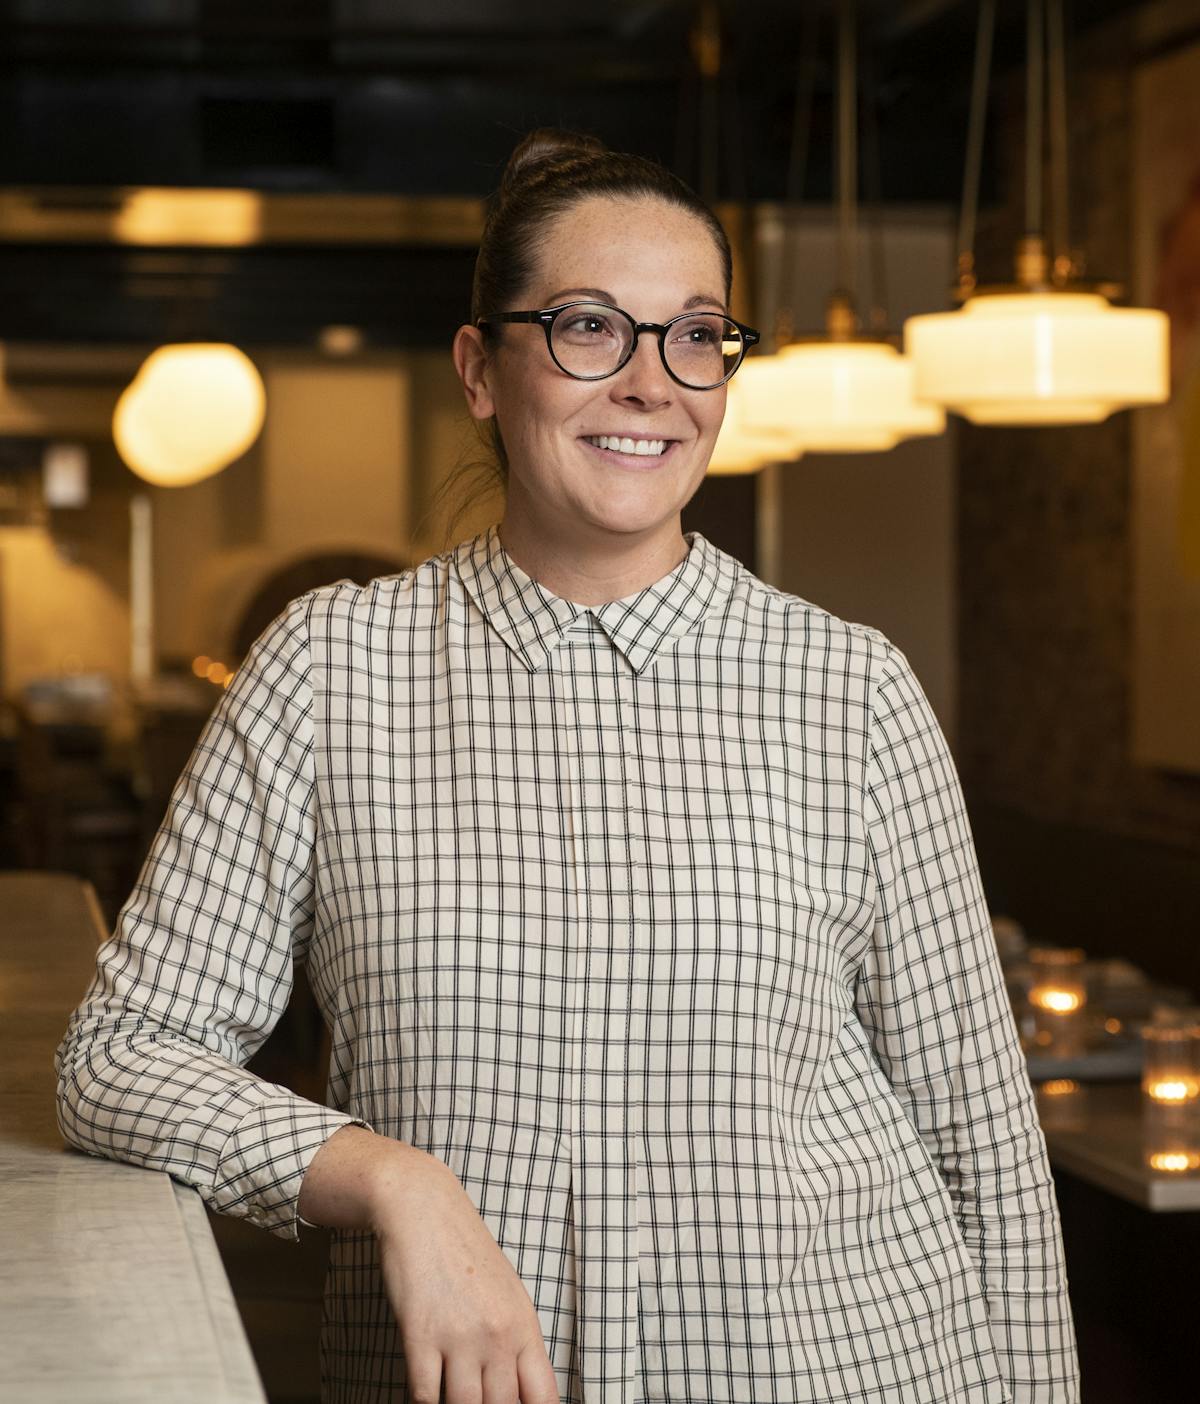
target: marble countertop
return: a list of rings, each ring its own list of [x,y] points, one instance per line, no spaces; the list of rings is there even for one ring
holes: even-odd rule
[[[0,874],[0,1230],[5,1266],[0,1276],[0,1370],[5,1398],[39,1404],[265,1404],[265,1397],[202,1203],[196,1193],[163,1174],[82,1154],[64,1146],[55,1121],[53,1056],[67,1019],[90,981],[96,944],[107,934],[90,886],[66,874],[4,872]]]

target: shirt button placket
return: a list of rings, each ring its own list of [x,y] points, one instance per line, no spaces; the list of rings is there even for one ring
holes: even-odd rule
[[[626,787],[623,695],[628,696],[627,664],[596,624],[592,634],[572,635],[569,651],[575,703],[579,802],[577,858],[580,911],[587,916],[578,933],[577,961],[578,1095],[572,1153],[575,1187],[578,1311],[576,1338],[585,1404],[632,1404],[639,1361],[637,1306],[638,1238],[637,1171],[629,1113],[633,964],[631,875]]]

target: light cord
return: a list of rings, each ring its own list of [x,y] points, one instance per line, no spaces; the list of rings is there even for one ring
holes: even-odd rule
[[[1068,129],[1066,91],[1066,73],[1063,0],[1051,0],[1048,15],[1048,29],[1051,166],[1051,185],[1053,196],[1053,239],[1052,250],[1055,282],[1065,282],[1072,273],[1072,259],[1069,244],[1069,214]]]
[[[967,293],[975,287],[974,251],[985,132],[996,4],[994,0],[980,0],[978,16],[963,182],[963,193],[958,236],[958,269],[960,290]]]
[[[838,246],[839,289],[853,300],[855,288],[857,221],[856,198],[857,157],[856,100],[855,0],[842,0],[839,7],[838,70],[838,191],[839,213]]]
[[[1042,168],[1045,44],[1044,0],[1027,0],[1027,112],[1025,182],[1025,232],[1027,237],[1040,238],[1043,233],[1043,172]]]
[[[866,200],[868,204],[868,249],[870,260],[870,291],[868,329],[875,334],[885,335],[889,324],[888,309],[889,297],[883,214],[882,167],[878,129],[878,90],[874,52],[867,48],[863,60],[863,164]]]
[[[796,77],[794,112],[785,196],[782,247],[783,254],[774,340],[777,348],[791,340],[795,329],[795,296],[798,255],[789,256],[789,237],[793,232],[793,216],[802,201],[806,181],[812,124],[812,115],[818,63],[819,9],[813,4],[804,7]]]

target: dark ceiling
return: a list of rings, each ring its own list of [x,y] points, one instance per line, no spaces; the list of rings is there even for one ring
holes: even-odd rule
[[[483,196],[492,188],[513,144],[530,127],[555,123],[598,133],[611,145],[662,159],[709,196],[730,200],[829,199],[832,185],[833,5],[745,0],[716,6],[721,35],[719,76],[704,86],[688,40],[702,8],[696,0],[463,0],[438,4],[408,0],[73,0],[0,0],[0,188],[38,187],[54,200],[89,200],[116,186],[244,187],[271,192]],[[149,253],[117,246],[20,241],[0,224],[0,341],[152,341],[166,334],[175,289],[193,273],[204,288],[210,326],[247,344],[311,342],[320,326],[334,321],[360,324],[375,345],[441,344],[462,317],[473,252],[464,247],[338,245]],[[863,192],[893,202],[958,202],[976,7],[975,0],[860,0],[860,75],[865,109],[878,130],[877,158],[863,140]],[[804,189],[788,189],[801,39],[816,34],[818,60]],[[1003,73],[1024,60],[1024,3],[999,0],[995,69]],[[1067,25],[1073,35],[1134,7],[1128,0],[1074,0]],[[715,98],[717,146],[698,135]]]

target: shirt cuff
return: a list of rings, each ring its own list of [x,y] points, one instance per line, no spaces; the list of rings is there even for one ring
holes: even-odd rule
[[[350,1124],[373,1130],[367,1122],[280,1089],[253,1109],[230,1135],[218,1159],[214,1184],[205,1198],[213,1211],[244,1219],[292,1242],[299,1239],[298,1205],[301,1183],[311,1161],[333,1133]]]

